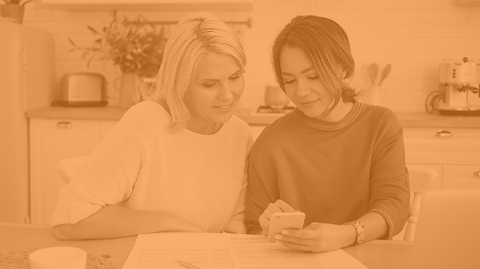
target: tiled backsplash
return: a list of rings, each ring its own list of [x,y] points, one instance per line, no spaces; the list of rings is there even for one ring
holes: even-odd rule
[[[424,112],[424,98],[428,93],[438,88],[438,64],[444,59],[460,59],[467,57],[480,60],[480,6],[471,7],[458,5],[455,0],[306,0],[300,1],[286,0],[253,0],[253,10],[249,12],[222,11],[212,10],[212,13],[225,20],[239,20],[252,19],[252,27],[243,29],[243,40],[247,56],[246,90],[242,102],[259,104],[263,102],[264,85],[274,81],[270,60],[270,47],[276,33],[297,14],[314,14],[334,19],[344,27],[350,38],[352,50],[357,66],[357,72],[352,82],[353,86],[362,89],[368,87],[367,68],[373,62],[379,63],[380,69],[388,63],[392,64],[392,72],[383,85],[384,97],[382,103],[397,112]],[[70,52],[71,46],[68,41],[69,36],[81,45],[90,45],[94,38],[85,26],[89,25],[99,28],[111,21],[112,11],[70,11],[47,8],[37,4],[27,4],[24,24],[45,29],[54,35],[56,47],[57,81],[67,72],[90,71],[103,73],[109,81],[110,105],[116,105],[119,94],[113,86],[115,78],[120,77],[120,70],[109,62],[94,61],[87,70],[86,62],[78,52]],[[139,13],[152,20],[179,20],[187,11],[137,11],[125,14],[132,16]]]

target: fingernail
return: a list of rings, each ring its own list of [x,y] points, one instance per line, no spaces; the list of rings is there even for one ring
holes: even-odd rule
[[[290,233],[286,230],[282,230],[282,234],[287,235]]]
[[[276,234],[275,237],[275,239],[280,240],[282,239],[282,236],[278,234]]]

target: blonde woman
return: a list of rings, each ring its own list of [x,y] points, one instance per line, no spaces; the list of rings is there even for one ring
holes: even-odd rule
[[[249,158],[249,180],[246,215],[249,233],[268,233],[271,215],[276,212],[291,212],[297,210],[305,213],[305,227],[301,230],[286,230],[276,236],[278,242],[292,249],[316,252],[332,250],[374,239],[390,238],[401,231],[409,215],[409,189],[408,172],[405,165],[403,131],[394,113],[387,108],[363,104],[355,99],[355,92],[347,84],[349,77],[353,74],[355,65],[350,50],[348,37],[340,25],[329,19],[316,16],[298,16],[289,23],[276,38],[273,45],[273,64],[277,80],[284,91],[298,108],[284,116],[265,129],[255,142]]]
[[[246,59],[240,42],[224,23],[208,13],[189,14],[179,22],[167,42],[163,61],[156,80],[156,89],[148,98],[130,108],[112,131],[93,152],[69,184],[61,189],[59,201],[51,221],[56,236],[61,239],[80,239],[111,238],[167,231],[224,232],[244,233],[244,199],[246,188],[245,163],[252,141],[248,125],[232,114],[244,90],[243,76]]]

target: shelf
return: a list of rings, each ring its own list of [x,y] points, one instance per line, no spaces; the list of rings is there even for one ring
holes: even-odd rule
[[[456,3],[459,6],[480,6],[480,0],[457,0]]]
[[[135,10],[174,10],[178,11],[187,10],[203,10],[246,11],[251,11],[253,8],[251,0],[207,0],[203,1],[195,0],[141,0],[137,1],[133,0],[92,0],[88,1],[72,0],[43,0],[42,3],[44,6],[58,9],[71,10],[130,10],[128,11]]]

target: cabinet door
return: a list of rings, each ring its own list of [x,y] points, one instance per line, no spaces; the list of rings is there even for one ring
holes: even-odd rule
[[[444,165],[443,186],[444,189],[480,189],[480,165],[466,165],[460,166],[446,165],[445,167]]]
[[[115,4],[156,4],[175,3],[179,3],[182,1],[180,0],[110,0],[110,3]]]
[[[30,119],[30,195],[31,222],[37,224],[49,224],[52,212],[57,204],[59,188],[65,184],[57,171],[57,163],[62,159],[88,155],[99,142],[100,138],[100,132],[99,121],[65,120]]]
[[[441,129],[439,128],[404,128],[404,135],[406,154],[406,159],[407,163],[440,164],[465,165],[473,165],[480,164],[480,129],[454,128]]]
[[[96,4],[98,3],[105,4],[110,2],[110,0],[41,0],[43,4]]]

